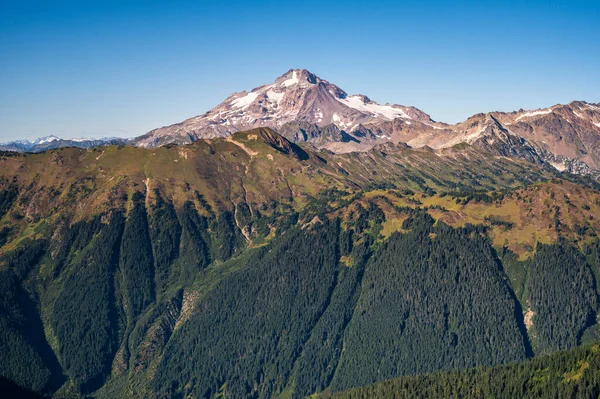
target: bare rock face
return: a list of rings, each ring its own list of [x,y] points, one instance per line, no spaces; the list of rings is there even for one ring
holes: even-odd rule
[[[271,84],[258,87],[251,91],[232,94],[221,104],[204,114],[173,125],[156,129],[136,139],[135,144],[139,146],[150,147],[172,143],[180,144],[189,143],[202,138],[211,138],[228,136],[235,132],[260,127],[268,127],[278,130],[288,123],[309,124],[317,125],[317,129],[313,129],[309,140],[303,139],[304,133],[297,132],[301,141],[307,141],[320,135],[318,131],[323,126],[334,125],[348,134],[362,124],[381,121],[391,121],[397,118],[408,120],[419,120],[426,123],[432,123],[429,116],[416,108],[397,105],[381,105],[362,95],[349,95],[334,84],[330,83],[303,69],[293,69],[278,78]],[[293,135],[288,125],[287,135]],[[310,129],[302,128],[305,132]]]
[[[521,158],[536,163],[547,163],[560,170],[582,173],[600,169],[600,105],[580,101],[532,111],[494,112],[477,114],[460,123],[453,125],[433,121],[430,116],[415,107],[376,103],[363,94],[349,95],[337,86],[303,69],[291,69],[270,84],[229,96],[224,102],[202,115],[194,117],[177,124],[156,129],[133,140],[136,146],[153,147],[170,143],[187,144],[197,140],[228,136],[236,132],[269,126],[293,143],[305,143],[339,153],[365,151],[384,143],[405,143],[412,147],[449,148],[458,144],[467,143],[496,155]]]
[[[523,111],[504,113],[497,112],[476,115],[464,122],[451,127],[454,135],[470,144],[477,142],[490,135],[485,121],[493,119],[497,129],[501,130],[506,134],[520,138],[536,149],[541,158],[547,160],[551,157],[556,158],[550,163],[561,171],[567,168],[567,164],[587,165],[591,169],[600,170],[600,107],[595,104],[590,104],[583,102],[573,102],[566,105],[556,105],[550,108],[533,111]],[[514,143],[499,140],[489,142],[488,148],[499,145],[514,147]],[[521,152],[518,148],[513,148],[513,152]]]
[[[566,105],[556,105],[550,108],[531,111],[522,110],[508,113],[496,112],[477,114],[463,122],[441,128],[439,124],[435,126],[424,126],[413,123],[413,127],[418,127],[417,131],[399,127],[389,129],[396,140],[404,141],[414,147],[429,146],[435,149],[448,148],[461,143],[473,145],[497,155],[520,158],[537,163],[547,163],[559,170],[582,174],[598,174],[592,171],[600,170],[600,105],[582,102],[573,102]],[[393,120],[391,127],[399,122]]]
[[[340,129],[337,125],[331,124],[321,127],[316,124],[307,122],[288,122],[279,129],[279,133],[283,136],[296,143],[303,142],[309,142],[318,146],[333,142],[339,142],[343,143],[350,142],[361,142],[355,136],[356,130],[352,135]],[[371,140],[377,139],[374,136]]]
[[[308,154],[297,145],[291,142],[282,136],[269,129],[260,128],[257,129],[258,133],[262,140],[274,149],[284,154],[291,155],[295,156],[297,159],[302,160],[308,159]]]

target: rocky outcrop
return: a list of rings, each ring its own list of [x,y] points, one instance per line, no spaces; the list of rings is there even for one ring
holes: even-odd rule
[[[137,146],[150,147],[171,143],[184,144],[203,138],[227,137],[235,132],[260,127],[268,127],[279,130],[291,122],[299,123],[297,132],[290,132],[294,126],[287,126],[285,136],[296,134],[301,141],[308,141],[309,137],[320,136],[311,125],[316,125],[316,131],[333,124],[346,135],[332,137],[337,140],[342,138],[351,141],[349,134],[361,124],[380,121],[389,121],[398,118],[431,122],[430,116],[415,108],[398,105],[381,105],[362,95],[349,95],[339,87],[303,69],[293,69],[278,78],[271,84],[258,87],[248,92],[234,93],[222,103],[206,113],[189,119],[177,124],[156,129],[134,140]]]
[[[153,147],[169,143],[186,144],[200,139],[228,136],[236,132],[261,127],[270,127],[292,142],[305,143],[338,153],[367,151],[375,146],[386,142],[405,143],[414,148],[427,146],[434,149],[450,148],[461,143],[467,143],[497,155],[520,158],[536,163],[546,163],[560,170],[587,173],[600,169],[600,105],[577,101],[568,104],[530,111],[479,113],[456,125],[435,122],[425,113],[417,108],[399,105],[379,104],[362,94],[348,95],[344,90],[306,70],[293,69],[276,79],[272,84],[260,86],[248,92],[234,93],[221,104],[204,114],[170,126],[158,128],[132,141],[136,146]]]

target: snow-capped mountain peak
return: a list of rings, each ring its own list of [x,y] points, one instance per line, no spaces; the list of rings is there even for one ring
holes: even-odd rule
[[[600,105],[580,102],[527,111],[481,113],[454,125],[435,122],[425,113],[414,107],[377,103],[364,94],[349,94],[337,86],[304,69],[291,69],[268,84],[251,90],[233,94],[210,111],[177,124],[156,129],[133,140],[133,145],[152,147],[170,143],[185,144],[204,138],[208,139],[228,136],[238,131],[268,126],[294,142],[310,142],[316,146],[336,152],[366,151],[378,144],[388,141],[405,143],[412,147],[428,147],[437,150],[452,147],[457,144],[466,143],[502,156],[518,156],[530,161],[546,162],[580,172],[591,168],[600,170]]]
[[[252,90],[232,94],[222,103],[208,112],[174,125],[156,129],[137,139],[137,145],[147,147],[171,143],[184,143],[203,138],[210,138],[227,136],[238,131],[259,127],[270,127],[277,130],[291,122],[307,122],[319,126],[336,125],[339,129],[349,133],[362,124],[380,121],[390,121],[400,117],[406,120],[416,119],[425,122],[431,122],[429,116],[416,108],[397,105],[381,105],[362,95],[349,95],[342,89],[305,69],[291,69],[270,84],[260,86]]]
[[[45,137],[39,138],[31,142],[32,144],[36,145],[48,143],[53,141],[60,140],[60,138],[56,136],[52,135],[50,135]]]
[[[87,148],[106,145],[117,144],[123,144],[128,143],[129,139],[118,138],[114,137],[98,138],[62,138],[54,135],[50,135],[33,140],[17,140],[9,142],[0,143],[0,151],[31,152],[39,152],[54,148],[67,147],[74,147]]]

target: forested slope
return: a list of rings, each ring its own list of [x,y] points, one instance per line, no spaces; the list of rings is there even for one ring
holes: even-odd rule
[[[66,398],[89,394],[98,397],[303,397],[323,391],[334,392],[399,376],[510,363],[597,340],[600,209],[600,195],[595,182],[552,172],[527,163],[492,157],[465,146],[442,154],[391,146],[364,154],[336,155],[299,148],[270,131],[259,130],[187,146],[150,149],[108,147],[98,150],[64,149],[36,155],[4,157],[0,199],[0,282],[3,293],[0,304],[0,375],[32,390]]]
[[[469,399],[494,397],[510,399],[517,398],[597,398],[600,394],[600,354],[598,346],[579,348],[564,352],[560,352],[526,361],[503,366],[471,369],[463,371],[441,372],[418,376],[402,377],[359,388],[333,394],[327,393],[318,396],[322,398],[349,399],[384,398],[460,398]]]

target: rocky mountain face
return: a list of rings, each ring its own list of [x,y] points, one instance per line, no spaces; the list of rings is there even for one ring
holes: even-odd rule
[[[464,142],[496,155],[523,159],[533,163],[550,165],[558,170],[573,173],[600,176],[600,105],[577,101],[534,111],[494,112],[477,114],[462,122],[452,125],[433,121],[429,115],[415,107],[389,104],[381,105],[361,94],[350,95],[337,86],[303,69],[293,69],[276,79],[273,83],[255,88],[249,92],[234,93],[212,110],[174,125],[159,128],[132,140],[116,138],[94,139],[67,139],[50,136],[33,141],[23,140],[0,144],[0,151],[38,152],[68,146],[84,148],[117,144],[133,144],[140,147],[155,147],[167,144],[188,144],[200,139],[227,137],[236,132],[259,127],[269,127],[294,143],[304,143],[336,153],[360,152],[388,142],[403,143],[415,148],[424,147],[443,150]]]
[[[90,138],[60,138],[53,135],[44,137],[32,141],[28,140],[21,140],[4,143],[0,143],[0,151],[23,152],[42,152],[51,149],[66,147],[88,148],[109,145],[118,145],[125,144],[129,141],[126,139],[113,137],[96,139]]]
[[[299,141],[308,141],[321,136],[325,129],[325,135],[332,133],[325,128],[331,124],[344,131],[346,135],[320,141],[335,142],[347,140],[346,136],[358,129],[361,124],[383,121],[391,121],[397,118],[405,120],[415,120],[425,123],[432,123],[430,116],[413,107],[397,105],[381,105],[362,95],[349,95],[337,86],[303,69],[293,69],[278,78],[271,84],[260,86],[250,91],[232,94],[221,104],[204,114],[184,121],[177,124],[156,129],[136,139],[136,146],[151,147],[168,143],[188,143],[204,138],[224,137],[238,131],[259,127],[269,127],[274,129],[287,131],[290,136],[298,135]],[[311,130],[306,136],[302,131]],[[297,128],[298,123],[303,128]]]
[[[468,143],[501,155],[514,156],[529,160],[546,161],[559,170],[574,171],[585,168],[584,163],[590,169],[600,169],[600,107],[595,104],[577,101],[564,105],[557,105],[549,108],[534,111],[496,112],[475,115],[463,122],[449,127],[442,132],[425,132],[415,135],[400,134],[394,138],[414,146],[428,145],[433,148],[443,148],[462,143]]]
[[[270,127],[294,142],[304,142],[339,153],[366,151],[384,142],[405,143],[412,147],[448,148],[465,142],[498,155],[522,158],[537,163],[546,163],[562,171],[587,174],[600,170],[600,105],[578,101],[535,111],[495,112],[476,114],[463,122],[453,125],[433,121],[428,114],[414,107],[376,103],[364,95],[350,95],[337,86],[304,69],[293,69],[278,78],[271,84],[258,87],[250,91],[233,94],[222,103],[206,113],[174,125],[158,128],[133,140],[135,146],[154,147],[170,143],[185,144],[204,138],[226,137],[235,132],[257,127]]]

